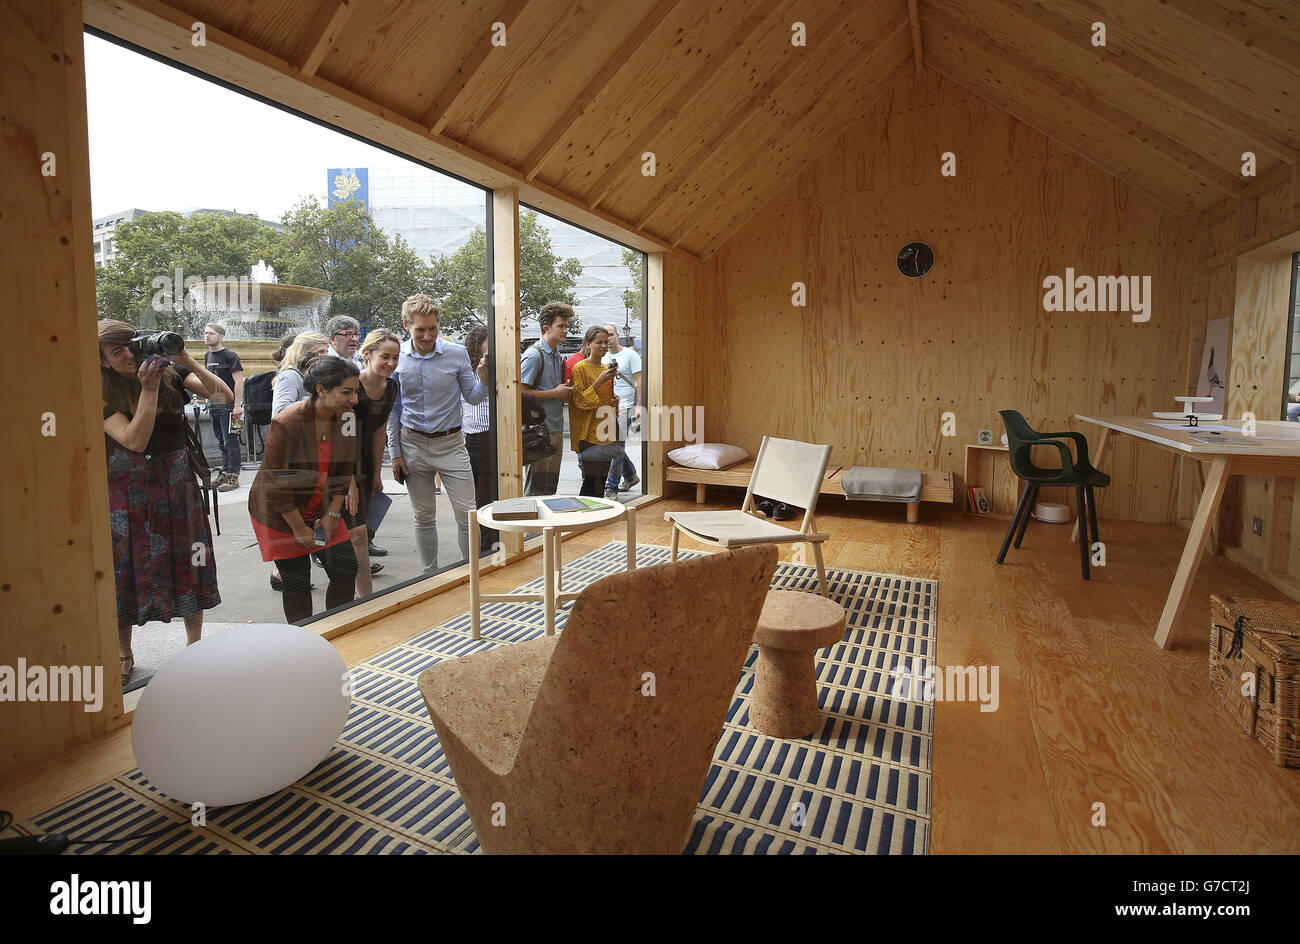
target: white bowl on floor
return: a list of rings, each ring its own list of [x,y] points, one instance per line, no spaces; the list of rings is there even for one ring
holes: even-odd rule
[[[1036,520],[1048,523],[1069,523],[1072,519],[1070,508],[1066,504],[1049,502],[1041,502],[1035,504],[1032,515]]]

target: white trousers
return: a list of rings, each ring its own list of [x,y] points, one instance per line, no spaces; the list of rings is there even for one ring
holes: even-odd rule
[[[409,472],[406,484],[414,512],[416,541],[425,571],[436,571],[438,545],[436,520],[437,500],[435,473],[439,475],[452,506],[458,529],[458,541],[462,560],[468,560],[468,515],[475,506],[476,497],[472,470],[463,434],[459,431],[450,435],[431,437],[403,426],[401,430],[401,453]]]

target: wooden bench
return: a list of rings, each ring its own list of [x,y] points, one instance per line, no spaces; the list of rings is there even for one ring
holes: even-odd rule
[[[711,485],[722,485],[744,488],[748,486],[755,462],[749,460],[720,470],[702,470],[671,464],[667,467],[666,476],[669,481],[696,484],[696,503],[704,503],[706,499],[706,486]],[[919,519],[919,501],[947,504],[952,504],[954,495],[953,476],[948,472],[933,470],[922,472],[922,487],[918,502],[907,502],[907,522],[916,523]],[[821,494],[844,495],[841,485],[841,476],[850,470],[851,466],[830,463],[820,490]]]

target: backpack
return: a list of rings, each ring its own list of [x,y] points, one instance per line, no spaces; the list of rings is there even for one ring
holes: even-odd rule
[[[254,375],[245,381],[243,395],[246,420],[257,425],[269,425],[271,421],[273,394],[272,384],[276,371],[272,370]]]

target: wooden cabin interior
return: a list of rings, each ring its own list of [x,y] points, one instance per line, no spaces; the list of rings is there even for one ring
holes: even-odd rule
[[[1300,509],[1294,483],[1300,451],[1293,442],[1230,467],[1110,429],[1079,417],[1148,417],[1197,392],[1208,324],[1230,319],[1224,416],[1284,427],[1300,218],[1300,7],[1263,0],[470,0],[13,0],[0,4],[5,188],[0,204],[1,313],[13,350],[3,414],[9,506],[0,569],[0,665],[106,665],[103,711],[68,702],[0,703],[0,806],[21,824],[133,769],[132,718],[141,694],[114,687],[115,599],[98,370],[83,36],[88,29],[491,190],[494,349],[517,350],[520,336],[518,221],[522,204],[646,253],[647,406],[703,408],[705,442],[735,444],[756,457],[766,436],[830,446],[830,468],[871,467],[941,474],[949,492],[919,508],[822,495],[815,512],[826,568],[923,580],[937,592],[931,655],[939,666],[998,667],[997,708],[935,698],[924,735],[924,853],[1251,853],[1300,851],[1300,775],[1240,728],[1207,678],[1212,594],[1291,605],[1300,600]],[[1083,433],[1109,483],[1095,492],[1102,550],[1085,581],[1067,528],[1036,522],[1000,565],[997,557],[1022,488],[999,447],[1003,410],[1018,410],[1035,429]],[[467,564],[309,624],[354,667],[468,610]],[[665,513],[739,509],[744,491],[673,473],[680,436],[647,444],[644,497],[628,505],[638,544],[667,547],[677,536]],[[497,358],[493,394],[500,498],[523,495],[519,363]],[[1048,310],[1048,280],[1076,276],[1133,280],[1117,310]],[[482,590],[495,594],[535,579],[547,548],[510,534],[503,559],[483,564]],[[619,520],[564,541],[565,563],[625,538]],[[934,262],[919,278],[899,269],[900,249],[922,241]],[[780,544],[781,567],[809,564],[802,544]],[[983,485],[993,513],[971,513],[967,485]],[[1078,511],[1070,488],[1049,486],[1043,496]],[[158,160],[185,160],[182,134]],[[161,120],[163,141],[184,119]]]

